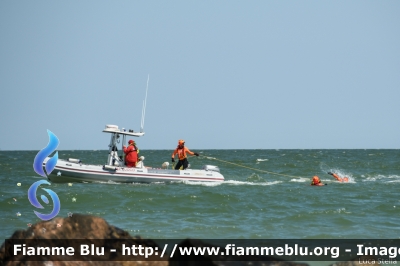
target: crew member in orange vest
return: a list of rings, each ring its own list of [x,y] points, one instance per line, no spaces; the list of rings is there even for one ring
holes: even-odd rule
[[[185,142],[184,140],[180,140],[178,141],[178,145],[177,147],[172,154],[172,162],[175,162],[175,155],[178,154],[179,161],[178,162],[175,167],[175,170],[179,170],[182,165],[184,170],[188,167],[188,162],[186,154],[186,152],[190,154],[191,155],[199,156],[199,154],[195,152],[190,151],[187,147],[184,146]]]
[[[321,182],[319,177],[318,176],[314,176],[311,183],[311,186],[323,186],[327,184],[324,184]]]
[[[338,176],[338,175],[331,172],[328,172],[328,174],[332,175],[334,178],[340,182],[348,182],[349,178],[348,180],[348,177],[344,177],[342,178]]]

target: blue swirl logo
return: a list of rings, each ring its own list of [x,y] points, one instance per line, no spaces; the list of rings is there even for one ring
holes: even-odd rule
[[[54,169],[57,163],[58,159],[58,152],[55,153],[54,156],[47,160],[45,167],[46,173],[44,172],[43,165],[45,159],[58,147],[59,141],[56,135],[51,132],[52,131],[47,130],[49,137],[49,142],[47,146],[39,151],[34,160],[33,167],[36,173],[46,178]],[[34,212],[37,216],[39,218],[46,221],[56,217],[60,210],[60,202],[57,194],[50,189],[41,188],[49,194],[54,204],[52,212],[48,214],[43,214],[39,212],[35,211]],[[40,185],[44,184],[51,185],[48,181],[44,180],[40,180],[32,184],[28,191],[28,198],[30,202],[34,207],[42,209],[44,208],[39,202],[36,197],[37,189]],[[49,200],[45,195],[41,195],[41,199],[42,199],[44,203],[49,204]]]
[[[53,191],[49,189],[41,188],[44,190],[49,194],[51,198],[54,203],[52,212],[49,214],[43,214],[36,211],[33,212],[37,215],[38,219],[39,218],[46,221],[56,217],[60,210],[60,202],[57,194]],[[37,208],[43,209],[44,208],[38,201],[36,197],[37,188],[42,184],[46,184],[50,185],[49,181],[44,180],[40,180],[32,184],[28,191],[28,198],[31,204]],[[41,195],[41,198],[47,205],[49,202],[48,198],[44,195]]]
[[[44,177],[46,177],[46,175],[43,169],[43,163],[46,158],[47,157],[58,147],[59,141],[56,135],[54,134],[49,130],[47,130],[49,137],[49,142],[47,146],[41,150],[39,151],[34,160],[34,162],[33,167],[36,173]],[[48,160],[45,166],[46,171],[48,175],[53,171],[58,160],[58,152],[56,152],[53,157]]]

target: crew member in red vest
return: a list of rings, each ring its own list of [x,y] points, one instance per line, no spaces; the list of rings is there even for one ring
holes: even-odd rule
[[[123,146],[123,150],[126,156],[125,159],[125,163],[127,167],[136,167],[136,164],[138,160],[138,155],[137,157],[138,151],[138,150],[134,141],[132,140],[130,140],[128,141],[129,147]]]
[[[175,162],[175,155],[178,154],[179,161],[178,162],[175,167],[175,170],[179,170],[182,165],[184,170],[188,167],[188,163],[187,159],[186,152],[190,154],[191,155],[199,156],[199,154],[195,152],[190,151],[187,147],[184,146],[185,142],[184,140],[180,140],[178,141],[178,145],[177,147],[172,154],[172,162]]]

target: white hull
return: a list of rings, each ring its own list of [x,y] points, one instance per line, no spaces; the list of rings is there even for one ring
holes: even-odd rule
[[[182,181],[217,182],[224,182],[224,177],[219,172],[218,166],[207,165],[201,170],[190,169],[182,170],[176,170],[153,168],[133,168],[114,166],[115,165],[123,165],[122,156],[118,156],[117,144],[120,143],[121,147],[120,150],[123,150],[126,137],[139,137],[144,135],[144,132],[135,132],[131,130],[126,131],[125,129],[120,130],[117,125],[107,125],[103,132],[111,134],[107,161],[105,165],[96,165],[82,164],[79,159],[72,159],[66,160],[58,159],[54,168],[48,176],[49,181],[62,183],[67,182],[106,182],[129,183],[133,183],[137,182],[142,183],[163,182]],[[45,165],[50,158],[46,158],[43,164]],[[141,160],[142,166],[144,157]],[[121,135],[123,140],[120,142]]]
[[[155,169],[157,168],[137,168],[115,167],[115,170],[104,169],[103,165],[88,165],[79,163],[75,163],[60,159],[59,159],[53,171],[48,177],[53,182],[63,183],[68,182],[106,182],[129,183],[142,183],[161,182],[184,181],[217,182],[224,182],[224,177],[219,172],[213,171],[189,169],[185,170]]]

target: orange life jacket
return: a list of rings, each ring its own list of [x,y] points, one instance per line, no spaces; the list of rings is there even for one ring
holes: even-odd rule
[[[186,147],[181,148],[179,145],[174,151],[172,155],[172,158],[174,158],[177,153],[180,161],[181,160],[182,160],[186,158],[187,156],[186,157],[186,152],[187,152],[192,155],[194,155],[194,152],[192,152]]]
[[[318,186],[321,182],[318,176],[314,176],[312,180],[311,186],[312,185],[317,185]]]

